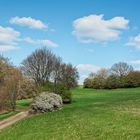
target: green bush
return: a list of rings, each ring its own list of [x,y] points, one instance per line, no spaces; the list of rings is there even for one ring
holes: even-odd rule
[[[57,84],[55,88],[55,92],[54,90],[55,93],[60,95],[62,97],[63,103],[71,103],[72,99],[72,94],[70,90],[66,89],[64,85],[62,84]]]
[[[46,91],[53,92],[61,96],[63,101],[63,103],[71,103],[72,101],[72,95],[71,91],[67,89],[64,85],[65,84],[59,83],[55,85],[53,83],[49,82],[48,82],[46,83],[45,83],[42,89],[44,90],[42,91]]]

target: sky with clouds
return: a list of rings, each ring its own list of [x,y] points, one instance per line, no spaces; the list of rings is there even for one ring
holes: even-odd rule
[[[0,0],[0,54],[10,58],[14,65],[19,66],[23,59],[27,57],[32,52],[37,48],[46,47],[53,51],[57,55],[61,56],[64,62],[71,63],[76,66],[80,74],[80,84],[83,80],[91,72],[95,72],[102,67],[109,68],[115,63],[121,61],[126,62],[132,65],[135,69],[140,70],[140,17],[139,13],[140,1],[138,0],[105,0],[93,0],[95,1],[87,0],[27,0]]]

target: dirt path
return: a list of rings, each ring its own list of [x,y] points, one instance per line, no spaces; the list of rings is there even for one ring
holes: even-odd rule
[[[21,112],[15,115],[4,120],[0,121],[0,130],[8,126],[13,124],[18,121],[26,117],[27,115],[28,117],[28,111],[24,112]]]

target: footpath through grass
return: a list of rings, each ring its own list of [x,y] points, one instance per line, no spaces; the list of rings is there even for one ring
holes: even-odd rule
[[[77,89],[73,90],[73,103],[65,106],[59,111],[51,113],[47,113],[29,117],[25,119],[18,122],[12,126],[3,130],[0,134],[0,139],[3,140],[139,140],[140,138],[140,88],[130,89],[105,90],[97,90],[77,88]]]

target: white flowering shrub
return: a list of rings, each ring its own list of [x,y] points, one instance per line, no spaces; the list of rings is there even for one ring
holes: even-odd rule
[[[44,92],[42,93],[37,97],[36,97],[31,106],[30,113],[39,113],[50,112],[60,109],[62,107],[63,103],[61,96],[53,93]]]

